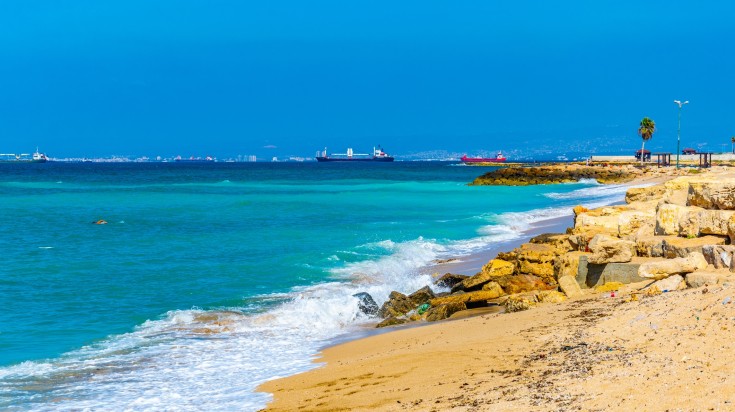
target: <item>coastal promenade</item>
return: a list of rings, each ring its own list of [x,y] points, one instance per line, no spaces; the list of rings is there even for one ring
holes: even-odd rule
[[[447,321],[428,323],[420,318],[412,323],[425,327],[405,328],[328,348],[322,354],[323,367],[295,376],[265,383],[259,389],[275,396],[267,410],[418,410],[422,411],[473,410],[731,410],[735,397],[735,380],[728,355],[735,347],[735,276],[734,244],[735,232],[735,172],[724,166],[700,172],[678,171],[639,175],[626,195],[625,204],[588,210],[582,205],[576,207],[574,225],[564,233],[543,235],[509,252],[501,253],[476,274],[462,278],[463,285],[429,300],[433,311],[452,298],[465,302],[479,283],[482,291],[495,290],[500,297],[487,300],[487,306],[457,311]],[[550,291],[508,289],[508,277],[538,278]],[[534,261],[529,250],[552,252],[553,260]],[[493,277],[494,268],[505,267],[511,263],[512,272]],[[506,313],[489,313],[492,307],[504,308]]]

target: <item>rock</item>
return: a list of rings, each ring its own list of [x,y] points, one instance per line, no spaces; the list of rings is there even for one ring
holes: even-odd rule
[[[395,317],[401,316],[415,308],[416,306],[409,297],[394,290],[389,296],[389,298],[379,310],[378,315],[383,318],[387,318],[392,316]]]
[[[556,291],[541,291],[536,296],[537,301],[543,303],[559,303],[563,302],[568,298],[563,293]]]
[[[735,245],[706,245],[702,247],[702,252],[707,262],[718,269],[728,269],[731,271],[735,271],[735,263],[733,260],[733,255],[735,252]]]
[[[649,201],[654,199],[658,199],[664,196],[666,192],[666,187],[663,185],[657,185],[653,186],[638,188],[631,188],[626,192],[625,199],[626,203],[638,202],[645,201]]]
[[[638,276],[638,271],[641,263],[651,260],[648,258],[633,258],[631,262],[619,263],[595,264],[588,263],[588,256],[580,256],[579,274],[576,279],[581,288],[590,288],[602,285],[609,282],[618,282],[625,284],[638,282],[647,280]]]
[[[651,286],[644,291],[644,296],[650,297],[662,294],[662,291],[656,286]]]
[[[536,304],[536,302],[526,297],[522,296],[511,296],[504,302],[505,311],[508,313],[516,312],[530,309],[530,308]]]
[[[735,215],[735,211],[731,210],[703,210],[699,212],[699,235],[721,235],[725,236],[729,234],[728,227],[728,223]]]
[[[709,245],[723,245],[725,242],[725,238],[713,236],[707,236],[696,238],[684,238],[671,236],[664,238],[662,246],[663,256],[668,259],[688,256],[690,253],[695,252],[703,253],[703,247]]]
[[[498,169],[484,174],[473,181],[470,185],[502,185],[506,186],[574,182],[584,179],[596,179],[599,183],[627,182],[637,177],[631,168],[611,168],[596,166],[572,165],[552,165],[550,166],[520,167],[511,167]]]
[[[554,263],[554,275],[556,279],[567,276],[570,276],[576,278],[578,274],[580,257],[588,254],[584,252],[580,252],[569,252],[555,258]]]
[[[654,233],[656,222],[656,213],[640,211],[626,211],[621,213],[618,219],[618,236],[623,239],[628,240],[634,240],[641,235],[649,235]]]
[[[707,268],[707,262],[702,253],[694,252],[684,258],[679,258],[643,263],[639,268],[638,273],[640,277],[659,280],[677,274],[684,274]]]
[[[735,179],[701,182],[690,182],[688,190],[687,201],[689,205],[702,207],[708,209],[735,210]]]
[[[619,217],[622,212],[622,209],[609,207],[606,207],[581,213],[575,217],[575,232],[583,227],[594,227],[598,230],[604,229],[611,233],[618,233]]]
[[[629,262],[636,255],[636,246],[635,242],[614,238],[604,235],[596,235],[589,244],[589,248],[592,254],[588,259],[589,263],[600,264],[618,262]]]
[[[460,302],[466,305],[466,307],[477,307],[486,306],[487,300],[494,299],[504,295],[503,291],[499,286],[491,290],[482,290],[456,294],[432,299],[429,303],[433,307],[435,307],[447,304]]]
[[[467,291],[482,290],[482,286],[497,277],[506,276],[512,274],[514,270],[514,266],[512,263],[499,259],[493,259],[483,266],[482,270],[475,275],[466,279],[452,287],[452,293],[460,290]]]
[[[556,249],[558,253],[563,253],[571,251],[575,249],[574,245],[570,241],[570,235],[566,234],[552,233],[547,233],[531,238],[530,243],[537,244],[546,244]]]
[[[389,326],[398,325],[406,323],[410,320],[407,319],[394,317],[395,316],[391,316],[376,325],[376,328],[381,328]]]
[[[376,316],[379,311],[379,307],[370,294],[363,292],[355,294],[351,296],[358,298],[358,307],[361,312],[369,316]]]
[[[705,271],[696,271],[698,272],[693,272],[686,275],[686,284],[692,288],[696,288],[707,285],[715,285],[720,283],[724,283],[728,278],[727,274],[722,273]]]
[[[451,288],[457,284],[470,277],[469,276],[449,273],[445,273],[445,274],[435,280],[435,284],[440,287]]]
[[[575,297],[580,296],[583,294],[579,285],[574,277],[570,276],[561,276],[558,280],[559,287],[564,294],[569,297]]]
[[[531,275],[512,275],[507,277],[498,278],[495,280],[507,294],[514,294],[531,291],[542,290],[556,289],[556,282],[552,285],[545,283],[542,279],[537,276]]]
[[[502,296],[505,294],[500,285],[496,282],[489,282],[484,285],[483,286],[482,291],[488,292],[492,292],[498,295],[498,296]]]
[[[656,217],[655,235],[671,235],[694,236],[698,236],[699,232],[699,212],[703,209],[671,204],[660,204],[657,210]]]
[[[412,302],[414,306],[418,306],[424,303],[427,303],[436,296],[434,294],[429,286],[425,286],[408,296],[408,297]]]
[[[526,243],[517,249],[517,272],[520,274],[534,275],[539,277],[548,283],[555,283],[553,262],[559,252],[552,246],[545,244],[532,244]]]
[[[613,230],[608,228],[583,226],[578,228],[574,228],[570,237],[570,242],[577,245],[576,250],[584,252],[589,252],[589,243],[596,235],[603,234],[613,236],[617,236],[617,229]]]
[[[451,303],[443,304],[439,306],[433,307],[426,312],[426,320],[430,322],[441,320],[445,319],[451,316],[455,313],[467,309],[467,308],[463,302],[455,302]]]
[[[686,288],[686,283],[684,282],[684,278],[680,275],[673,275],[666,278],[658,280],[649,287],[655,287],[662,291],[671,291],[678,290]]]
[[[636,245],[637,256],[648,257],[663,257],[663,241],[671,237],[669,236],[640,236],[635,239]]]
[[[604,284],[596,287],[595,286],[595,291],[598,292],[606,292],[617,291],[621,289],[624,285],[620,282],[608,282]]]

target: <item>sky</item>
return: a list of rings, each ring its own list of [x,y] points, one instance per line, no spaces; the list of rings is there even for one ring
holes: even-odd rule
[[[3,0],[0,4],[0,152],[27,152],[38,148],[52,156],[163,155],[205,155],[312,156],[319,148],[342,153],[349,146],[361,153],[380,143],[391,154],[402,155],[439,150],[465,152],[501,150],[532,153],[540,149],[627,152],[641,147],[636,131],[642,117],[649,116],[657,123],[657,130],[647,149],[676,151],[678,109],[673,99],[691,101],[682,111],[681,144],[713,151],[730,150],[730,136],[735,136],[735,32],[732,28],[735,2],[647,1],[365,1],[129,0],[117,2],[70,0]]]

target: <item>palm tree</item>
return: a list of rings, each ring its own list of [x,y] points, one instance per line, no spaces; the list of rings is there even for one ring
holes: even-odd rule
[[[731,147],[732,145],[731,149],[732,149],[731,151],[734,155],[735,153],[735,136],[731,137]]]
[[[641,164],[642,166],[645,157],[644,152],[645,142],[651,138],[656,130],[655,127],[655,122],[651,119],[645,116],[641,121],[639,126],[638,133],[641,137],[643,141],[642,143],[641,156]]]

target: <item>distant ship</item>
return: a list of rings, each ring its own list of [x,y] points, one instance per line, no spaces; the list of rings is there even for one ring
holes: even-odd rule
[[[0,154],[0,162],[5,163],[25,162],[30,163],[44,163],[48,161],[47,157],[44,153],[40,153],[37,147],[37,151],[32,154]]]
[[[472,158],[466,156],[465,154],[461,159],[461,161],[466,164],[477,163],[504,163],[507,159],[502,154],[502,152],[498,152],[495,158],[478,158],[480,157]]]
[[[177,156],[174,160],[175,162],[184,163],[206,163],[215,162],[214,158],[210,156],[204,157],[206,158],[197,157],[193,157],[193,156],[187,159],[180,157],[182,156]]]
[[[377,148],[373,147],[373,154],[362,154],[354,153],[352,148],[347,148],[347,153],[341,154],[334,154],[328,155],[326,147],[323,152],[319,153],[315,159],[319,162],[393,162],[394,158],[385,153],[379,145]]]

